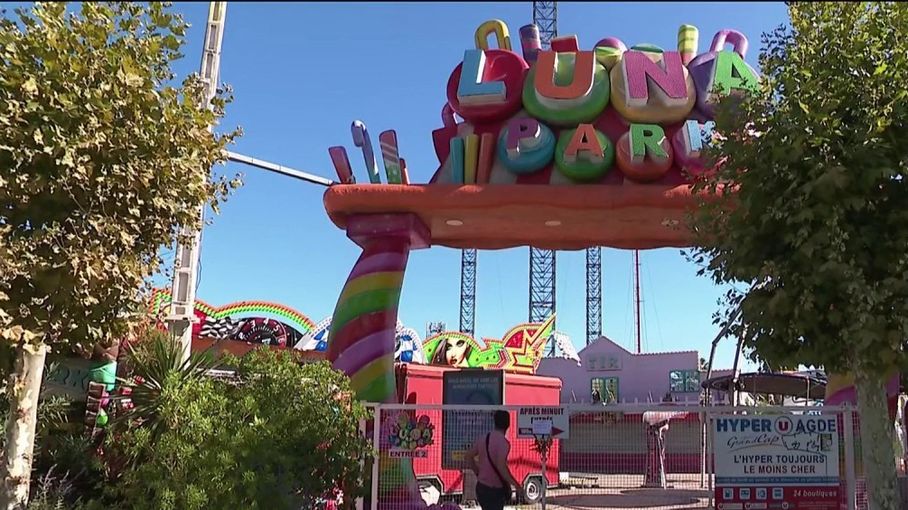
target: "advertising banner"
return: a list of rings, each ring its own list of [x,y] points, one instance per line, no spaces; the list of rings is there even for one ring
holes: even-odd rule
[[[466,467],[465,454],[470,448],[475,440],[493,430],[493,410],[481,409],[474,410],[447,410],[442,413],[442,468],[447,469],[461,469]],[[504,402],[504,372],[499,370],[475,370],[466,369],[455,371],[446,371],[443,375],[443,404],[449,405],[501,406]]]
[[[716,506],[717,510],[808,510],[839,510],[839,444],[836,417],[832,415],[796,415],[762,416],[720,415],[714,418],[712,428],[714,433]]]

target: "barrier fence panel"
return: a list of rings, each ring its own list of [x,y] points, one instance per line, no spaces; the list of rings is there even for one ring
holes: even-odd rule
[[[866,510],[866,496],[861,474],[858,415],[848,408],[716,407],[654,405],[568,405],[540,408],[521,406],[381,405],[374,408],[374,419],[365,427],[376,445],[378,462],[372,465],[371,494],[362,508],[410,509],[415,498],[429,504],[452,502],[465,509],[475,507],[476,476],[467,468],[466,451],[492,428],[492,414],[499,408],[511,413],[509,469],[527,494],[527,501],[512,504],[509,508],[542,508],[553,509],[612,508],[758,510],[797,508],[795,501],[819,501],[816,510]],[[544,463],[530,424],[541,411],[549,416],[553,439]]]

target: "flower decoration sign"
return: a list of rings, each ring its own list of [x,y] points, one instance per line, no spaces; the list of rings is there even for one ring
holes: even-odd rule
[[[413,416],[403,411],[392,424],[388,440],[390,444],[389,456],[393,458],[421,458],[428,457],[426,447],[434,444],[434,426],[427,415]]]

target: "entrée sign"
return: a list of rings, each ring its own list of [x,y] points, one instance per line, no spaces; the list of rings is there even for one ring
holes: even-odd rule
[[[748,45],[747,38],[735,29],[718,31],[708,52],[697,55],[698,33],[694,26],[681,26],[677,51],[668,51],[646,43],[629,48],[614,36],[599,40],[590,50],[581,50],[576,35],[554,38],[550,51],[542,51],[537,26],[528,24],[520,29],[522,55],[512,51],[508,26],[497,19],[482,24],[475,34],[476,48],[465,51],[462,62],[452,71],[447,84],[447,102],[442,114],[445,127],[432,133],[441,166],[432,182],[461,184],[556,183],[560,184],[611,182],[625,178],[638,182],[685,181],[705,170],[700,151],[710,139],[716,95],[754,91],[758,85],[757,74],[744,60]],[[499,48],[490,49],[487,38],[494,34]],[[621,172],[608,180],[614,162]],[[457,125],[455,113],[466,121]],[[734,50],[725,50],[726,43],[732,43]]]

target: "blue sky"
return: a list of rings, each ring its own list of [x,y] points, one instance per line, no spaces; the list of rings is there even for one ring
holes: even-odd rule
[[[222,127],[242,126],[246,134],[231,150],[334,178],[327,147],[344,144],[361,182],[364,178],[362,163],[350,135],[350,123],[357,119],[364,121],[377,147],[377,133],[395,128],[413,182],[426,182],[438,166],[430,134],[440,126],[439,113],[445,100],[445,83],[466,49],[473,47],[474,30],[487,19],[505,20],[517,45],[519,27],[532,21],[531,2],[511,3],[229,3],[221,64],[221,81],[232,85],[236,96]],[[292,306],[317,321],[332,314],[338,294],[360,250],[327,219],[322,202],[323,188],[232,163],[227,172],[243,172],[245,183],[204,232],[198,297],[216,306],[241,299],[269,300]],[[558,3],[558,34],[577,34],[583,49],[605,36],[617,36],[629,45],[647,42],[674,49],[680,23],[694,24],[700,30],[700,51],[704,51],[718,29],[733,28],[747,34],[751,42],[747,59],[755,68],[762,33],[788,21],[783,3]],[[711,322],[723,289],[700,277],[677,248],[641,252],[645,351],[696,349],[705,358],[717,329]],[[460,251],[444,248],[412,252],[400,308],[401,321],[424,334],[427,321],[442,321],[455,330],[459,319]],[[528,319],[528,248],[479,252],[476,323],[477,336],[498,338],[510,327]],[[634,336],[631,250],[603,249],[603,333],[632,350]],[[570,335],[579,350],[585,343],[585,252],[558,252],[557,295],[558,329]],[[192,24],[177,73],[181,76],[197,71],[208,3],[178,3],[173,7]],[[717,366],[730,368],[735,348],[728,340],[719,346]]]

